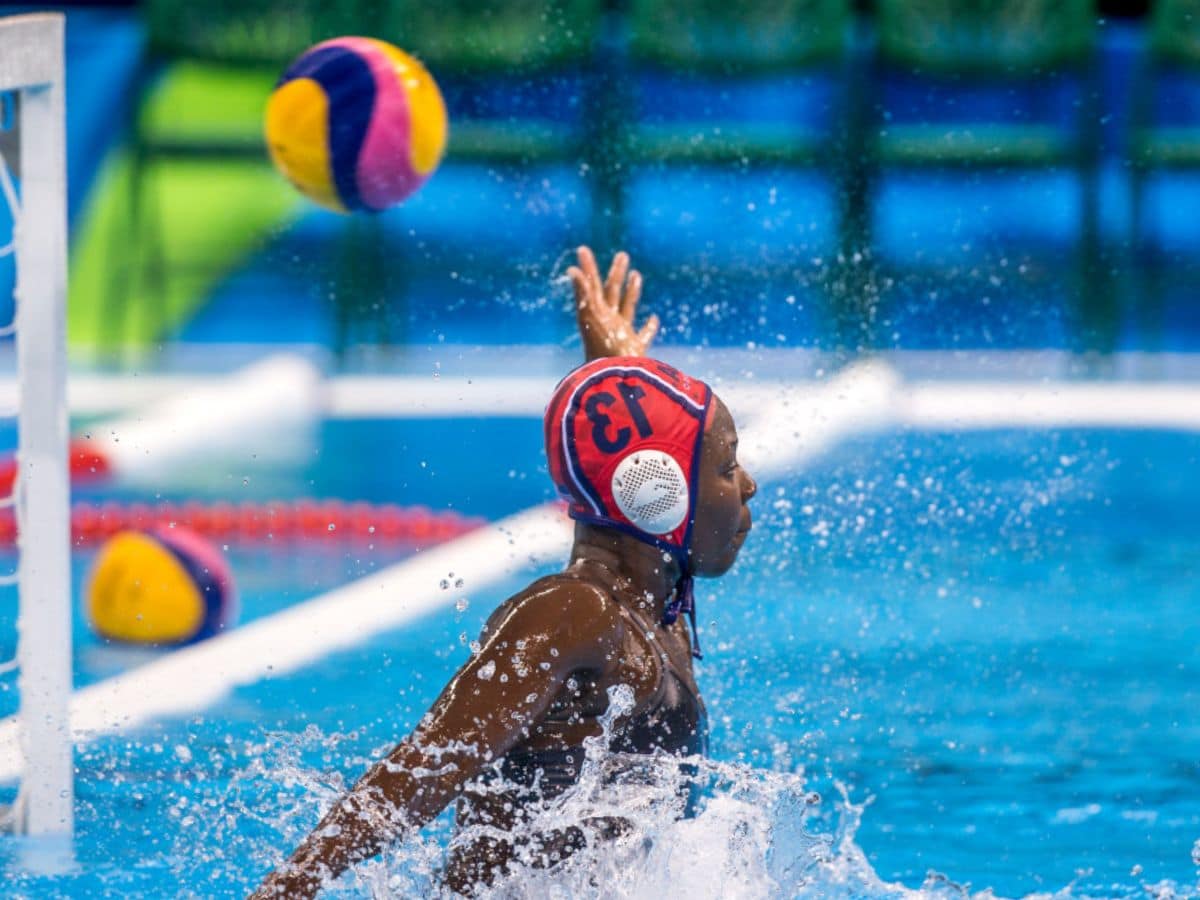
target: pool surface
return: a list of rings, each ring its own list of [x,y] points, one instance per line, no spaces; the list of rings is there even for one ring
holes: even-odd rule
[[[85,486],[75,491],[76,499],[98,501],[108,499],[154,503],[159,501],[260,502],[299,498],[357,500],[418,506],[494,519],[550,498],[554,490],[539,469],[541,435],[536,423],[520,419],[386,420],[381,419],[325,420],[314,425],[310,446],[286,462],[225,458],[174,472],[169,490],[153,491],[127,486]],[[251,621],[365,576],[411,555],[421,548],[402,541],[332,537],[304,544],[293,539],[231,542],[224,544],[238,587],[241,623]],[[82,545],[73,556],[75,683],[78,688],[158,657],[164,651],[114,646],[97,639],[84,620],[82,599],[97,546]],[[16,651],[16,594],[14,588],[0,588],[0,661],[12,658]],[[16,674],[0,675],[0,717],[17,710]],[[0,571],[12,571],[17,560],[11,551],[0,552]],[[13,436],[0,430],[0,447],[16,444]],[[461,441],[447,446],[446,431],[459,435]]]
[[[697,591],[706,658],[698,667],[712,726],[712,758],[736,768],[712,773],[705,811],[693,822],[655,825],[655,852],[627,864],[611,895],[642,895],[672,871],[676,889],[716,865],[722,895],[896,896],[925,884],[927,895],[959,896],[958,884],[1007,896],[1063,891],[1074,896],[1195,896],[1200,853],[1200,644],[1197,633],[1200,487],[1194,478],[1200,435],[1164,432],[994,431],[971,434],[896,433],[850,440],[796,475],[761,485],[755,530],[734,573]],[[0,866],[17,896],[175,894],[183,884],[196,896],[244,895],[316,819],[319,807],[411,727],[459,664],[488,612],[524,578],[488,591],[451,587],[458,605],[296,673],[243,688],[204,713],[96,741],[79,750],[77,872],[49,879],[22,873],[15,864],[20,842],[0,843]],[[341,882],[346,892],[428,893],[447,828],[445,815],[428,840],[398,849]],[[254,583],[265,604],[297,586],[292,573]],[[567,897],[572,882],[562,880],[525,884],[528,893]],[[540,497],[541,486],[511,494],[516,506]],[[539,430],[536,420],[510,420],[514,434]],[[320,557],[302,564],[315,591]],[[352,566],[333,560],[334,581],[352,576]],[[444,467],[447,501],[456,481]]]

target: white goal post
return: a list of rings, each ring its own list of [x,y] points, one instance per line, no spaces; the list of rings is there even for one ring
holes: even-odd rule
[[[16,507],[19,560],[15,577],[19,601],[17,657],[23,772],[11,823],[17,832],[30,835],[72,835],[74,822],[74,778],[68,707],[72,679],[69,490],[67,466],[68,418],[66,400],[66,164],[64,74],[64,16],[53,13],[0,17],[0,93],[16,98],[17,166],[0,159],[0,191],[12,214],[16,280],[13,326],[0,322],[0,335],[15,330],[18,382],[18,474],[14,497],[0,500]],[[9,242],[0,236],[0,248]]]

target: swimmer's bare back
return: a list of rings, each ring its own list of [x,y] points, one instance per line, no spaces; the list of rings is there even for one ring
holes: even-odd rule
[[[634,710],[618,728],[618,738],[632,752],[650,752],[657,746],[689,753],[702,748],[704,716],[692,670],[689,638],[682,619],[668,628],[655,621],[661,610],[629,593],[626,581],[603,564],[578,558],[564,573],[542,579],[503,603],[487,622],[479,650],[452,679],[413,733],[371,769],[327,815],[291,859],[259,889],[258,896],[313,896],[324,879],[378,853],[386,842],[398,839],[427,823],[500,758],[579,751],[585,738],[601,734],[599,716],[607,709],[607,689],[625,683],[634,691]],[[511,846],[481,843],[453,857],[446,873],[448,886],[463,893],[480,880],[488,882],[511,856]],[[468,791],[461,799],[460,816],[466,823],[491,820],[501,828],[513,826],[517,814]],[[671,689],[677,679],[687,690]]]
[[[706,714],[693,673],[690,641],[681,627],[665,628],[658,622],[662,610],[602,564],[579,558],[563,573],[545,578],[501,606],[488,622],[485,635],[502,625],[512,606],[526,603],[528,597],[586,588],[597,592],[594,601],[606,609],[595,621],[595,632],[577,637],[605,648],[602,657],[570,671],[537,723],[522,730],[520,737],[495,767],[490,767],[476,783],[467,783],[459,801],[456,820],[460,827],[484,825],[510,833],[509,839],[486,834],[453,848],[446,869],[446,883],[458,893],[469,893],[476,884],[489,882],[519,851],[527,862],[537,867],[552,865],[583,845],[587,839],[576,825],[548,834],[531,834],[522,824],[527,805],[553,800],[578,781],[584,757],[584,741],[601,733],[600,718],[609,710],[609,690],[623,683],[634,690],[634,705],[629,714],[611,724],[608,748],[621,753],[691,755],[706,752],[707,738]],[[514,666],[527,670],[528,638],[523,637],[500,652],[513,651]],[[622,822],[605,820],[594,822],[593,835],[610,835],[621,830]],[[562,651],[549,645],[551,659]]]

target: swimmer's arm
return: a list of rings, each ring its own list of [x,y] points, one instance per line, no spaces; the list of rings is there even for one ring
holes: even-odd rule
[[[651,315],[640,329],[635,328],[635,318],[642,287],[642,276],[635,270],[631,271],[628,253],[620,252],[615,255],[607,277],[602,283],[594,255],[588,247],[582,246],[577,249],[578,266],[568,267],[568,275],[572,283],[576,302],[577,322],[587,360],[616,356],[644,356],[651,345],[660,327],[658,316]]]
[[[623,625],[610,597],[586,585],[567,584],[535,592],[501,609],[485,629],[483,647],[452,679],[415,731],[375,766],[329,812],[283,867],[272,873],[253,897],[313,897],[325,882],[337,877],[349,866],[378,854],[385,844],[410,834],[431,820],[457,796],[463,784],[520,741],[544,714],[567,677],[583,668],[606,672],[616,664]]]

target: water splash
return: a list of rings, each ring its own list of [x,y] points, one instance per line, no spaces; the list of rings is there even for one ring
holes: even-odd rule
[[[479,896],[491,900],[688,896],[693,898],[858,897],[992,897],[988,891],[979,895],[934,874],[918,890],[885,882],[878,876],[854,839],[867,803],[855,804],[842,787],[834,833],[823,833],[814,826],[820,818],[822,799],[807,788],[803,776],[702,759],[618,754],[609,750],[616,723],[633,708],[633,690],[623,685],[609,690],[609,708],[601,720],[601,734],[587,741],[579,783],[558,798],[534,807],[527,827],[534,832],[577,827],[589,835],[596,819],[619,818],[627,827],[616,839],[589,839],[585,847],[549,870],[519,857],[508,873]],[[435,833],[411,839],[348,874],[329,890],[332,896],[453,896],[440,882],[443,848]],[[330,805],[342,788],[341,782],[306,768],[300,757],[319,737],[311,727],[298,742],[275,744],[271,754],[253,762],[244,776],[253,782],[268,778],[291,795],[265,819],[243,805],[242,812],[264,822],[275,814],[277,845],[292,845],[310,825],[292,802],[306,794],[307,807]],[[490,831],[484,825],[460,830],[449,843],[468,842]],[[689,797],[695,802],[695,815],[684,817]],[[263,846],[268,857],[280,852]]]
[[[995,898],[991,890],[975,891],[932,871],[917,888],[887,881],[876,872],[856,839],[871,800],[855,801],[840,783],[834,796],[824,800],[810,790],[803,775],[697,758],[630,756],[610,751],[610,737],[634,703],[630,688],[613,688],[600,735],[586,742],[580,781],[571,790],[533,810],[529,828],[543,831],[584,826],[597,818],[618,817],[628,826],[617,839],[595,840],[560,864],[547,870],[521,860],[482,896],[490,900],[513,898],[660,898],[666,896],[764,898]],[[88,893],[119,889],[152,894],[166,889],[179,896],[243,896],[306,835],[354,777],[391,746],[364,732],[327,733],[312,725],[302,731],[271,733],[261,742],[190,742],[186,756],[187,789],[165,787],[161,796],[147,798],[147,810],[162,838],[162,855],[150,854],[132,866],[115,858],[103,863],[84,859],[76,878],[48,880],[23,876],[10,885],[18,896],[52,889]],[[447,845],[477,836],[467,829],[454,833],[447,815],[431,827],[346,874],[325,896],[450,897],[441,880]],[[1199,898],[1198,886],[1163,881],[1101,888],[1073,883],[1054,893],[1031,895],[1031,899],[1113,897]],[[151,762],[166,771],[181,763],[180,743],[170,741]],[[114,784],[124,778],[123,753],[145,754],[146,747],[112,746]],[[108,805],[82,813],[86,821]],[[695,815],[683,816],[690,800]]]
[[[840,784],[832,800],[822,800],[807,787],[803,775],[693,758],[623,756],[608,750],[615,723],[632,707],[632,691],[622,687],[613,691],[601,735],[587,743],[581,780],[573,789],[536,811],[532,827],[549,830],[616,815],[631,826],[616,840],[596,841],[551,870],[521,864],[483,895],[487,898],[660,898],[666,896],[764,898],[911,898],[996,900],[991,890],[974,891],[935,872],[914,888],[881,879],[857,841],[858,827],[868,813],[870,800],[855,802]],[[160,782],[161,793],[145,797],[143,827],[153,829],[157,851],[132,860],[124,849],[136,838],[131,820],[114,820],[111,799],[81,799],[81,822],[90,829],[102,821],[116,827],[110,856],[83,859],[73,876],[49,878],[17,873],[5,855],[17,851],[19,842],[0,843],[0,871],[7,872],[6,896],[93,895],[116,891],[145,896],[244,897],[308,832],[354,777],[391,746],[364,732],[326,733],[311,725],[303,731],[272,733],[262,742],[191,741],[185,770],[179,770],[179,742],[167,742],[149,761],[161,772],[176,772],[175,782]],[[348,873],[323,896],[450,897],[440,880],[447,844],[464,836],[452,834],[448,815],[428,829]],[[1123,897],[1197,900],[1200,886],[1164,881],[1105,886],[1083,885],[1081,880],[1053,893],[1029,895],[1029,900]],[[114,788],[139,773],[130,766],[148,752],[145,746],[115,741],[104,753]],[[683,818],[686,788],[694,798],[695,816]]]

